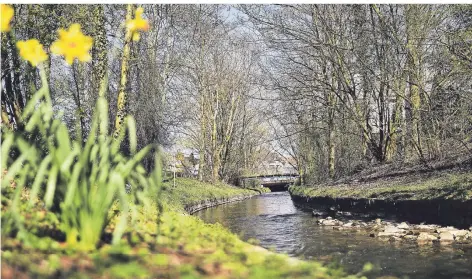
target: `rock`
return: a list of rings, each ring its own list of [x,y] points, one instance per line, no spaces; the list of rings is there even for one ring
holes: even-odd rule
[[[416,228],[422,230],[433,230],[438,226],[433,225],[429,225],[419,224],[421,225],[417,225]]]
[[[395,227],[396,224],[386,221],[382,221],[382,225],[385,227]]]
[[[392,226],[387,226],[389,227],[385,227],[384,230],[385,233],[396,234],[405,232],[404,231],[404,230],[400,228]]]
[[[417,238],[418,241],[428,241],[437,240],[437,237],[431,234],[424,232],[420,232]]]
[[[469,233],[469,231],[467,230],[457,230],[451,233],[457,238],[458,237],[466,237]]]
[[[446,232],[441,232],[439,235],[440,242],[451,242],[455,240],[454,235],[450,232],[444,231]]]
[[[353,223],[352,222],[348,222],[348,223],[343,224],[343,227],[352,227],[353,225]]]
[[[387,237],[396,236],[400,236],[400,233],[386,232],[380,232],[376,235],[379,237]]]
[[[471,233],[467,231],[467,234],[461,235],[455,235],[455,240],[458,241],[467,241],[467,240],[472,238],[472,234]]]
[[[471,231],[472,233],[472,225],[469,229],[469,231]]]
[[[385,227],[383,231],[378,233],[378,237],[389,236],[393,236],[397,237],[402,235],[404,234],[404,230],[398,228],[393,226],[387,226],[389,227]]]
[[[377,224],[381,224],[381,219],[377,218],[376,220],[375,218],[375,223]]]
[[[397,228],[402,229],[408,229],[409,227],[409,225],[404,222],[400,223],[397,227]]]
[[[327,217],[326,220],[332,220],[334,218],[330,217]]]
[[[327,219],[323,221],[322,224],[326,226],[332,226],[337,225],[337,222],[335,220],[331,220]]]
[[[324,224],[322,223],[326,220],[324,219],[318,219],[316,222],[319,224]]]
[[[445,232],[456,231],[457,229],[453,227],[449,226],[447,227],[443,227],[436,229],[437,234],[438,233]]]
[[[383,227],[380,225],[374,224],[376,225],[371,225],[371,228],[375,230],[381,230]]]

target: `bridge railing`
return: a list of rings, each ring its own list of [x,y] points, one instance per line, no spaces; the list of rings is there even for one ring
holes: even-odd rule
[[[299,175],[290,174],[286,174],[284,175],[278,175],[262,176],[242,177],[240,178],[240,182],[239,184],[244,187],[251,186],[249,187],[254,187],[260,185],[278,184],[285,183],[290,184],[294,183],[299,179]]]

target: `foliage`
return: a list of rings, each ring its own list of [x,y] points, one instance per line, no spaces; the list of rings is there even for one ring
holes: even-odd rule
[[[137,152],[136,145],[135,125],[132,118],[128,118],[127,127],[130,148],[132,156],[128,157],[120,153],[120,147],[125,136],[125,129],[116,140],[108,135],[108,109],[106,101],[101,97],[98,101],[91,131],[85,143],[78,139],[72,139],[64,123],[53,117],[53,108],[46,83],[33,97],[24,110],[25,128],[26,133],[16,133],[5,129],[2,134],[2,167],[8,170],[2,178],[2,193],[11,186],[10,181],[15,180],[17,186],[10,206],[9,217],[13,218],[19,237],[25,240],[28,233],[24,228],[18,209],[23,186],[31,188],[30,203],[34,203],[38,194],[47,207],[57,213],[61,229],[66,235],[67,243],[81,249],[88,250],[95,248],[104,230],[113,216],[108,213],[114,205],[121,214],[119,222],[113,232],[113,242],[116,243],[120,238],[127,225],[130,205],[145,202],[153,187],[159,184],[159,175],[158,170],[148,179],[143,168],[139,163],[150,150],[150,145]],[[124,184],[130,184],[133,192],[132,196],[127,195]],[[11,233],[13,228],[3,228],[2,233]]]

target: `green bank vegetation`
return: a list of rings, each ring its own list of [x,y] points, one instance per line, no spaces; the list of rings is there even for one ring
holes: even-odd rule
[[[419,178],[411,181],[396,179],[389,180],[385,179],[381,179],[372,182],[359,184],[318,185],[316,186],[291,186],[288,191],[293,195],[309,198],[314,197],[349,198],[386,199],[396,200],[398,199],[407,200],[440,199],[468,200],[472,199],[472,173],[447,173],[440,176]]]
[[[195,205],[203,201],[220,200],[240,196],[251,196],[259,193],[249,189],[243,189],[220,182],[209,184],[211,183],[202,182],[195,179],[183,178],[177,178],[175,184],[171,181],[164,183],[162,192],[161,193],[161,199],[168,208],[177,211],[184,211],[186,207]]]

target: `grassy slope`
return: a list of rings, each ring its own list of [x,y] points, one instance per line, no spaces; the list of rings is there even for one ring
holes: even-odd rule
[[[416,175],[387,179],[378,179],[371,181],[360,183],[344,183],[333,185],[320,185],[308,187],[304,186],[292,186],[289,190],[292,195],[304,197],[326,197],[339,198],[343,197],[354,198],[400,199],[408,199],[412,200],[427,199],[444,199],[467,200],[472,199],[472,172],[443,172],[437,174],[425,176],[414,176]]]
[[[144,209],[138,214],[136,221],[128,230],[119,246],[111,246],[104,242],[101,247],[92,253],[84,254],[64,247],[62,242],[46,238],[32,240],[32,246],[23,245],[14,239],[2,237],[2,278],[48,277],[71,278],[227,278],[339,278],[347,277],[341,270],[323,266],[316,262],[307,262],[293,259],[284,255],[276,254],[244,242],[220,225],[206,224],[198,218],[184,213],[184,206],[202,199],[247,194],[247,190],[239,189],[221,184],[213,186],[191,180],[179,179],[175,188],[168,183],[165,190],[160,197],[167,205],[161,215],[159,226],[157,226],[157,211],[155,207]],[[54,216],[34,208],[28,208],[24,215],[35,226],[42,227],[41,231],[51,232],[55,230]]]
[[[186,206],[194,205],[202,201],[240,196],[248,196],[257,194],[257,192],[232,186],[222,183],[211,184],[198,181],[193,179],[179,178],[176,183],[175,188],[172,181],[164,183],[164,189],[161,194],[161,198],[170,209],[176,211],[183,211]]]

